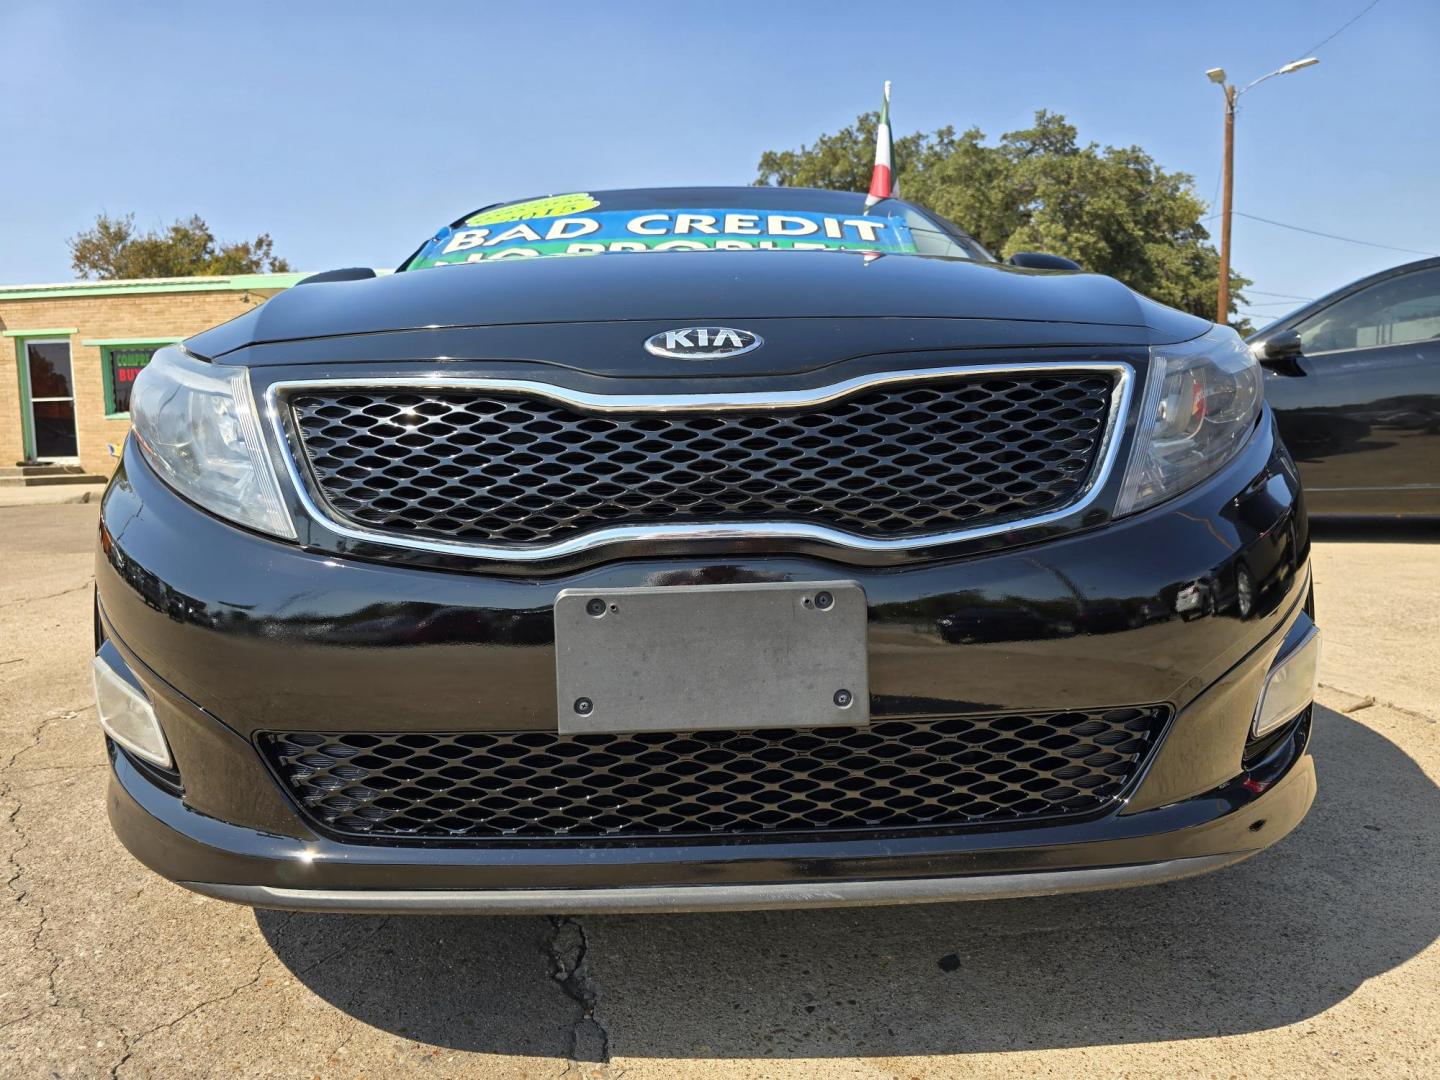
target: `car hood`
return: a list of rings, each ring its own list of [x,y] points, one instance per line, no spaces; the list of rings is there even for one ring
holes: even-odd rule
[[[825,319],[975,320],[990,324],[1055,324],[1093,329],[1069,333],[1079,343],[1176,341],[1203,333],[1208,323],[1147,300],[1111,278],[1095,274],[1026,270],[996,264],[914,256],[863,256],[857,253],[700,251],[525,259],[442,267],[354,281],[318,282],[296,286],[235,320],[188,340],[187,349],[214,359],[240,349],[274,343],[410,331],[580,323],[744,324],[746,320]],[[247,362],[264,361],[266,350],[258,350]],[[1053,337],[1036,329],[1037,341]]]

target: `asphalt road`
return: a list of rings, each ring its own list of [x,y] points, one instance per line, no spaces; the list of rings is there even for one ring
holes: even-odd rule
[[[93,504],[0,509],[0,818],[10,898],[0,925],[0,1076],[355,1077],[729,1076],[774,1077],[1440,1075],[1440,672],[1440,535],[1340,534],[1316,546],[1317,603],[1328,640],[1315,738],[1321,795],[1305,824],[1276,848],[1218,875],[1145,889],[1049,899],[814,912],[586,918],[374,918],[257,913],[190,894],[148,873],[112,839],[102,807],[106,773],[88,679]]]

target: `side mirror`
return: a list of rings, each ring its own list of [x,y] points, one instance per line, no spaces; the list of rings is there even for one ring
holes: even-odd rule
[[[1300,335],[1295,330],[1286,330],[1277,333],[1252,347],[1252,353],[1261,365],[1280,374],[1290,376],[1305,376],[1305,372],[1298,362],[1303,353]]]
[[[1082,269],[1079,263],[1067,258],[1053,254],[1034,252],[1017,252],[1009,257],[1006,261],[1008,265],[1022,268],[1056,270],[1078,271]]]

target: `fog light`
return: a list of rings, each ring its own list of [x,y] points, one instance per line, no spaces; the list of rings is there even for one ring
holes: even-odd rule
[[[1312,625],[1300,643],[1278,660],[1272,667],[1261,695],[1252,725],[1252,737],[1259,738],[1296,717],[1313,701],[1318,680],[1318,666],[1320,651],[1320,637],[1318,628]]]
[[[117,743],[132,753],[163,768],[172,768],[172,759],[153,708],[143,694],[122,677],[98,655],[91,664],[100,723],[104,731]]]

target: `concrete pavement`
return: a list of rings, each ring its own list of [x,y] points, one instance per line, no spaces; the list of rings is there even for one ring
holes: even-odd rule
[[[74,484],[32,487],[0,487],[0,509],[26,506],[97,502],[107,486],[103,483],[89,484]]]
[[[1319,602],[1325,606],[1316,613],[1325,633],[1322,683],[1433,717],[1440,716],[1440,524],[1421,524],[1408,528],[1318,525],[1312,560]]]
[[[1317,599],[1327,638],[1315,748],[1321,788],[1313,813],[1292,837],[1250,861],[1210,877],[1117,893],[985,903],[828,911],[568,919],[380,918],[259,913],[195,896],[150,874],[118,847],[103,815],[106,771],[88,684],[93,504],[0,509],[0,843],[6,853],[9,905],[0,924],[0,1076],[551,1077],[789,1077],[1435,1075],[1440,1072],[1440,733],[1434,658],[1440,542],[1425,539],[1320,541],[1316,554]]]

